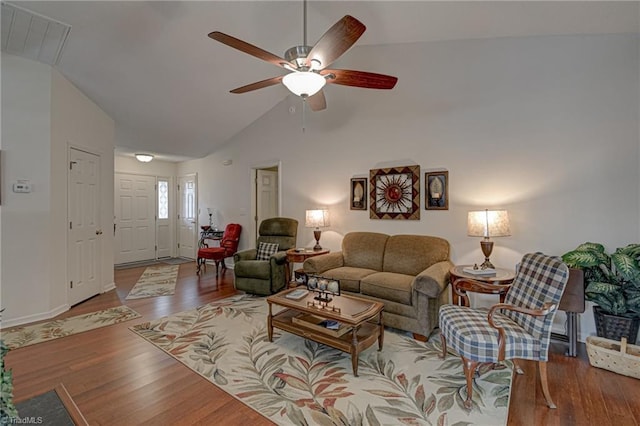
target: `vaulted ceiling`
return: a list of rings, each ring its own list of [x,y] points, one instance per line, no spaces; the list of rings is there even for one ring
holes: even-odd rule
[[[70,25],[71,30],[56,68],[115,120],[117,152],[124,153],[143,151],[153,153],[160,159],[175,160],[205,156],[263,115],[290,94],[284,86],[279,85],[240,95],[230,94],[228,90],[250,83],[286,73],[286,71],[209,39],[207,33],[216,30],[232,35],[280,56],[290,47],[303,44],[302,1],[214,1],[180,2],[175,1],[129,2],[104,1],[34,2],[14,2],[14,4]],[[312,45],[329,27],[346,14],[354,16],[367,26],[367,30],[352,49],[367,45],[388,45],[446,40],[545,35],[621,33],[638,32],[639,11],[638,2],[517,2],[323,1],[309,1],[307,8],[308,43]],[[388,63],[381,69],[370,69],[348,61],[348,52],[334,64],[338,68],[344,60],[350,68],[399,76],[402,85],[401,73],[393,72],[405,65]],[[332,86],[325,91],[331,109],[331,90],[341,90]]]

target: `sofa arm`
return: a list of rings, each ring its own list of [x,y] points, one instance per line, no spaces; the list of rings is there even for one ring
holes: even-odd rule
[[[247,250],[236,252],[234,255],[234,263],[245,260],[255,260],[257,256],[257,249],[247,249]]]
[[[328,270],[344,266],[344,260],[341,250],[340,252],[330,253],[322,255],[312,257],[305,260],[303,264],[303,268],[306,274],[321,274]]]
[[[438,298],[449,283],[449,272],[453,265],[450,261],[442,261],[432,265],[416,276],[413,284],[414,290],[433,298]]]

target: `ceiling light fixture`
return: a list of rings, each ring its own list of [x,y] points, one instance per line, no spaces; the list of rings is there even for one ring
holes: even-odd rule
[[[153,160],[154,156],[150,154],[135,154],[136,159],[141,162],[146,163],[147,163]]]
[[[309,71],[304,71],[302,72],[293,72],[284,76],[282,82],[291,92],[298,96],[304,97],[308,97],[312,96],[322,89],[326,83],[325,77],[317,73]]]

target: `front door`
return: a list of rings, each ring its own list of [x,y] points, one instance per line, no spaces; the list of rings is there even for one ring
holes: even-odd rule
[[[196,258],[197,218],[197,177],[194,173],[193,175],[182,176],[178,178],[178,195],[179,203],[178,226],[178,256],[195,259]]]
[[[151,176],[115,173],[115,239],[114,243],[115,251],[115,263],[117,264],[155,259],[155,236],[156,232],[155,225],[155,186],[156,178]]]
[[[100,271],[100,242],[103,232],[100,225],[100,157],[71,147],[69,153],[70,164],[68,179],[68,217],[69,221],[68,240],[68,274],[69,282],[68,305],[74,305],[95,295],[100,293],[101,276]]]

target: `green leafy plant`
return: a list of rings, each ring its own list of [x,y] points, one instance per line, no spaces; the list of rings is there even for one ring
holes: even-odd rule
[[[587,242],[566,253],[562,257],[563,261],[570,267],[582,269],[585,275],[585,299],[595,302],[607,313],[620,316],[631,317],[640,317],[640,244],[630,244],[625,247],[619,248],[612,254],[608,254],[602,244]]]

